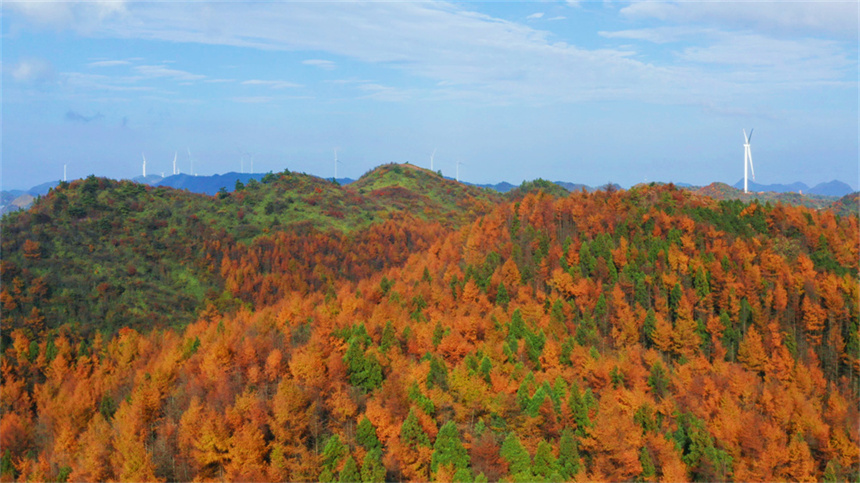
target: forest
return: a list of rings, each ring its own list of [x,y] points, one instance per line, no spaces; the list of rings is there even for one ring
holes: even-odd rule
[[[464,186],[413,166],[385,165],[347,186],[287,171],[213,197],[95,178],[59,186],[27,211],[3,217],[0,478],[5,481],[565,481],[855,481],[860,473],[860,228],[857,214],[767,201],[720,200],[668,185],[640,185],[627,190],[559,192],[538,179],[507,196]]]

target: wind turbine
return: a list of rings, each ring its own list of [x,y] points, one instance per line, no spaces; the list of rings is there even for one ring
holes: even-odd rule
[[[438,149],[434,148],[434,150],[430,157],[430,170],[433,171],[434,169],[433,163],[436,150]]]
[[[67,163],[64,163],[63,167],[64,169],[63,181],[66,182],[67,180]]]
[[[190,148],[187,148],[188,155],[190,164],[190,173],[193,177],[195,174],[193,168],[193,158],[191,153]]]
[[[458,160],[456,163],[456,181],[459,182],[459,168],[461,164],[465,164]]]
[[[749,171],[750,169],[752,175],[752,179],[755,180],[755,177],[752,159],[750,145],[753,130],[752,128],[748,136],[744,128],[743,132],[745,141],[744,146],[744,193],[748,193],[748,171],[747,167],[749,166]]]
[[[171,174],[175,175],[178,174],[176,165],[177,161],[178,152],[175,151],[175,154],[173,162],[173,173]]]
[[[143,167],[142,172],[144,179],[146,176],[146,159],[144,154],[142,152],[143,162]]]
[[[338,174],[337,173],[337,168],[338,164],[343,164],[338,160],[337,153],[337,148],[334,148],[334,180],[336,183]]]

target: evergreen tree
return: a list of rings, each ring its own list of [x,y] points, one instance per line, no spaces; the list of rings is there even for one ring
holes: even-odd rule
[[[462,444],[457,427],[453,421],[449,421],[443,425],[438,434],[434,446],[434,451],[431,460],[431,470],[434,474],[440,465],[449,465],[457,469],[468,468],[470,463],[470,459],[468,454]]]
[[[531,476],[531,459],[529,454],[523,446],[515,433],[511,432],[507,436],[500,449],[500,456],[508,462],[510,475],[516,475]]]
[[[532,466],[532,472],[537,476],[547,479],[554,473],[559,472],[557,457],[552,453],[552,446],[544,440],[541,440],[537,447]]]
[[[391,320],[388,320],[382,333],[380,344],[380,349],[384,354],[397,342],[396,339],[395,329],[394,328]]]
[[[421,427],[415,414],[414,409],[410,408],[409,414],[402,425],[400,435],[402,443],[410,447],[415,447],[419,445],[430,447],[430,442],[428,436]]]
[[[454,473],[453,480],[454,483],[472,483],[473,479],[472,478],[472,474],[470,470],[466,468],[460,468]]]
[[[346,460],[344,466],[339,475],[339,483],[354,483],[362,481],[358,465],[351,455]]]
[[[375,428],[367,417],[365,416],[359,423],[357,428],[356,441],[369,451],[381,448],[381,445]]]
[[[561,475],[565,480],[569,480],[579,472],[581,466],[579,453],[573,431],[566,427],[562,432],[559,444],[559,449],[558,468]]]
[[[443,390],[448,390],[447,376],[448,374],[444,361],[436,357],[432,357],[430,361],[430,368],[427,379],[427,387],[429,388],[438,387]]]
[[[510,297],[503,283],[500,282],[497,291],[496,300],[496,304],[506,308],[510,301]]]
[[[348,454],[348,448],[341,442],[340,438],[337,434],[333,434],[328,440],[323,450],[323,467],[332,470],[339,465],[338,464],[344,456]]]
[[[361,479],[362,483],[380,483],[385,481],[386,470],[381,460],[382,456],[381,449],[377,448],[367,452],[364,458],[361,470]]]
[[[642,471],[640,479],[643,481],[654,481],[656,477],[656,469],[649,451],[646,447],[642,447],[639,454],[639,460],[642,467]]]
[[[492,369],[492,363],[488,357],[485,354],[479,367],[479,371],[486,383],[491,383],[490,373]]]
[[[512,315],[511,321],[509,327],[509,338],[517,340],[523,338],[526,329],[525,327],[525,323],[522,317],[520,310],[516,309]]]

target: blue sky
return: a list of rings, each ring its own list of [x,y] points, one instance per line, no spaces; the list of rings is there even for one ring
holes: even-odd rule
[[[858,4],[854,2],[467,2],[132,2],[113,0],[82,2],[2,2],[2,188],[25,188],[62,177],[64,163],[70,179],[94,174],[120,179],[140,175],[143,152],[150,173],[170,173],[175,152],[181,173],[191,171],[190,149],[198,175],[221,173],[253,167],[255,172],[293,170],[329,177],[333,174],[333,149],[338,148],[339,175],[356,178],[381,163],[407,161],[426,167],[435,148],[434,167],[452,177],[459,161],[461,179],[475,183],[518,182],[536,177],[598,185],[611,181],[627,186],[644,181],[735,182],[743,176],[743,129],[755,128],[752,151],[758,183],[803,182],[812,185],[838,178],[858,188]]]

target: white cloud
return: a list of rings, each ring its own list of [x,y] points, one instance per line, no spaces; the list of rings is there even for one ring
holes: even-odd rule
[[[302,64],[307,65],[318,67],[325,70],[333,70],[336,66],[334,62],[329,60],[315,59],[302,60]]]
[[[106,60],[102,61],[97,61],[87,64],[88,67],[109,67],[130,65],[131,62],[124,60]]]
[[[134,69],[142,75],[151,78],[170,78],[182,81],[189,81],[202,80],[207,77],[204,75],[194,74],[181,70],[168,68],[162,65],[144,65],[142,66],[136,66]]]
[[[255,80],[247,80],[240,83],[243,85],[250,85],[263,86],[275,89],[294,88],[303,87],[299,84],[293,83],[285,81],[273,80]]]
[[[683,27],[670,26],[666,27],[661,27],[636,29],[617,31],[601,31],[597,33],[604,38],[615,38],[647,41],[658,44],[662,44],[682,41],[689,41],[691,37],[696,36],[700,39],[704,36],[708,36],[714,33],[714,30],[695,27]]]
[[[92,32],[98,30],[103,22],[110,18],[124,15],[126,10],[126,0],[90,0],[86,1],[70,0],[40,1],[4,1],[4,6],[20,13],[33,22],[39,25],[60,29],[70,29],[82,32]]]
[[[837,44],[796,40],[794,44],[767,44],[765,36],[749,37],[776,59],[770,63],[725,63],[731,44],[720,27],[699,27],[690,30],[712,34],[666,57],[646,62],[629,47],[589,49],[557,41],[553,34],[472,11],[451,3],[374,2],[366,3],[316,2],[182,3],[129,3],[122,14],[106,16],[92,35],[234,46],[270,50],[322,52],[390,69],[427,82],[428,87],[407,90],[400,86],[388,88],[390,99],[469,98],[496,103],[515,102],[547,103],[605,99],[698,104],[704,99],[715,101],[750,95],[753,83],[738,81],[746,79],[755,84],[773,83],[771,89],[792,89],[810,82],[832,83],[846,81],[845,69],[853,65]],[[730,7],[679,3],[633,4],[621,10],[631,18],[670,18],[674,22],[686,17],[708,20],[707,13]],[[682,27],[604,32],[603,37],[672,42],[679,38],[689,39]],[[137,66],[138,72],[149,77],[169,77],[187,83],[207,77],[161,66]],[[280,88],[299,87],[289,82],[253,80],[242,84]],[[753,10],[770,9],[769,17],[780,17],[783,4],[753,4]],[[310,58],[302,63],[324,68],[331,62]],[[817,76],[804,75],[801,69],[821,68]],[[801,57],[790,53],[791,48],[808,48]],[[744,11],[748,4],[731,4]],[[370,93],[381,99],[382,89]]]
[[[368,83],[357,86],[358,89],[370,93],[361,98],[371,99],[388,102],[400,102],[411,99],[415,96],[415,92],[407,89],[402,89],[390,86],[383,85],[375,83]]]
[[[633,18],[653,19],[684,24],[699,23],[729,28],[753,29],[761,32],[787,34],[816,34],[831,37],[835,35],[845,39],[856,40],[858,31],[858,3],[853,1],[813,0],[776,2],[772,1],[752,0],[737,2],[703,1],[696,0],[666,1],[652,1],[635,2],[620,10],[623,15]]]
[[[537,12],[527,16],[526,19],[539,19],[543,17],[545,13],[541,12]]]
[[[15,81],[23,83],[36,83],[47,82],[54,79],[55,73],[52,64],[46,60],[33,58],[22,60],[12,66],[11,71],[12,76]]]

